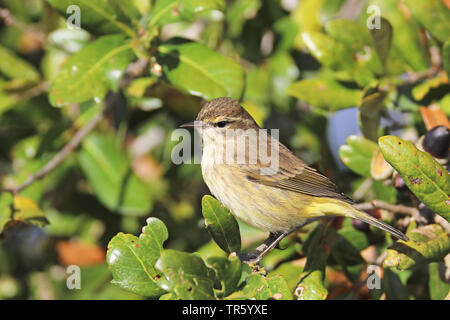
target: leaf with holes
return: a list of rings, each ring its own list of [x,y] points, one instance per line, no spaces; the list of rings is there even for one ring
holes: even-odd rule
[[[155,218],[149,218],[139,238],[130,234],[118,233],[108,244],[107,262],[113,276],[112,283],[128,291],[148,297],[158,297],[167,292],[158,286],[157,281],[161,277],[161,273],[155,269],[155,264],[163,251],[163,243],[168,239],[168,232],[166,227],[163,222]]]
[[[158,47],[157,61],[162,67],[164,76],[168,79],[171,84],[181,90],[196,96],[200,96],[208,100],[219,97],[227,96],[239,100],[243,93],[245,81],[245,74],[243,68],[236,62],[230,58],[222,55],[200,43],[193,42],[182,39],[174,39]]]
[[[155,265],[158,270],[165,275],[158,282],[161,288],[174,294],[178,297],[184,300],[204,300],[215,299],[213,287],[216,280],[214,271],[206,266],[202,259],[197,255],[175,250],[164,250]]]
[[[108,90],[117,90],[121,78],[126,68],[134,58],[130,42],[125,40],[124,36],[120,35],[111,35],[102,37],[90,44],[86,46],[69,58],[62,69],[57,75],[50,89],[49,100],[52,105],[60,107],[72,103],[79,103],[93,99],[99,101],[103,99]]]
[[[216,256],[211,257],[207,259],[207,264],[215,271],[217,279],[221,284],[221,288],[218,292],[219,297],[225,297],[229,295],[234,292],[237,288],[238,283],[241,278],[242,264],[239,258],[236,254],[231,254],[228,258]]]
[[[379,145],[385,160],[391,164],[400,174],[408,187],[425,205],[448,220],[450,220],[450,176],[447,170],[440,165],[429,153],[420,151],[409,141],[405,141],[395,136],[384,136],[379,138]]]
[[[205,224],[207,229],[215,241],[221,249],[229,253],[234,252],[239,252],[241,248],[241,241],[239,227],[237,222],[229,210],[212,197],[207,195],[202,198],[202,213],[205,219]]]
[[[292,300],[293,296],[284,278],[279,275],[271,277],[267,277],[260,274],[253,274],[248,278],[246,286],[242,290],[243,295],[250,299],[263,300],[271,299],[280,300]]]
[[[383,267],[395,267],[400,270],[410,269],[412,267],[419,264],[426,264],[432,262],[440,262],[450,251],[450,237],[440,225],[433,224],[414,229],[407,233],[410,240],[406,242],[401,240],[395,243],[392,247],[387,250],[387,256],[383,262]]]

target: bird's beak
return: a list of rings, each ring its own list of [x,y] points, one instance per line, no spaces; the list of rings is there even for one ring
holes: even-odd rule
[[[193,122],[189,122],[181,125],[179,127],[183,128],[194,127],[195,127],[195,123],[196,125],[195,121],[191,121]]]
[[[195,125],[193,120],[192,122],[190,122],[183,124],[179,126],[181,128],[194,127]]]

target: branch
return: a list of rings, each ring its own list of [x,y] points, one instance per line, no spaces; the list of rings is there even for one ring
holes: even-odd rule
[[[364,211],[369,210],[379,209],[383,209],[391,212],[396,213],[404,214],[410,216],[418,221],[424,221],[424,218],[420,214],[419,210],[417,208],[401,205],[395,205],[387,203],[383,201],[377,200],[373,200],[367,203],[355,204],[354,206],[356,209]]]
[[[108,108],[108,104],[105,102],[103,109],[96,115],[83,127],[77,132],[74,136],[53,158],[40,170],[33,174],[29,176],[24,183],[19,186],[10,188],[6,187],[0,188],[0,191],[13,193],[13,195],[17,195],[18,193],[26,188],[36,181],[41,179],[47,174],[56,168],[66,157],[66,156],[76,148],[77,148],[86,135],[98,124],[103,117],[105,113]]]
[[[3,20],[6,25],[10,25],[15,27],[22,31],[24,33],[31,33],[37,36],[42,43],[46,42],[47,36],[43,32],[36,30],[36,28],[25,24],[15,18],[8,9],[4,8],[0,9],[0,18],[3,19]]]

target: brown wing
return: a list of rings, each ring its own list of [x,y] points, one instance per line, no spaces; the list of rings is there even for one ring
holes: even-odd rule
[[[319,197],[326,197],[338,199],[350,203],[354,203],[351,199],[337,190],[337,186],[329,179],[312,168],[308,166],[287,149],[284,145],[280,144],[280,154],[284,155],[280,157],[278,170],[273,170],[273,172],[267,171],[270,174],[264,175],[260,174],[262,168],[266,169],[267,167],[260,164],[240,166],[240,168],[247,177],[249,181],[262,184],[269,186]]]

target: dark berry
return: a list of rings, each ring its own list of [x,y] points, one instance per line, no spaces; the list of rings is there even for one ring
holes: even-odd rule
[[[422,203],[420,203],[418,207],[419,209],[420,215],[426,219],[428,221],[426,222],[431,222],[433,220],[435,213],[425,205]]]
[[[423,146],[424,150],[430,153],[433,157],[438,158],[443,158],[447,157],[448,152],[450,145],[450,130],[446,126],[437,126],[432,129],[426,133],[423,142]]]
[[[368,224],[360,220],[353,219],[352,222],[353,227],[357,230],[365,232],[368,232],[370,229]]]
[[[397,173],[394,178],[393,183],[394,187],[399,190],[405,190],[407,188],[405,182],[401,176]]]

